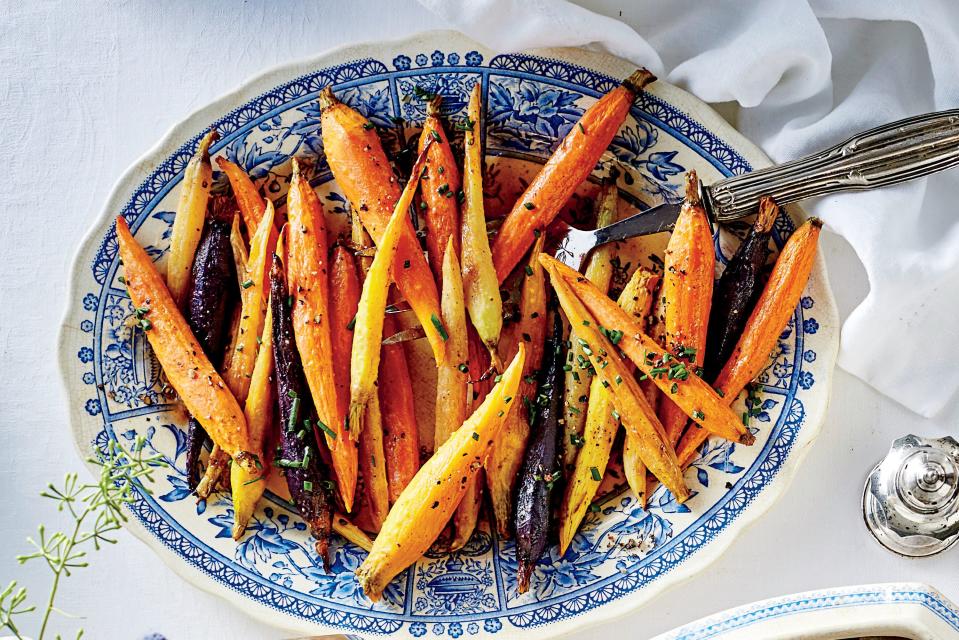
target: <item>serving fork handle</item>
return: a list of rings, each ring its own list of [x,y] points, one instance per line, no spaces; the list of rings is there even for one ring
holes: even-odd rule
[[[705,199],[715,220],[724,223],[756,212],[761,196],[772,196],[779,205],[842,191],[863,190],[899,183],[940,171],[959,163],[959,109],[914,116],[866,131],[828,149],[791,162],[724,179],[704,188]]]

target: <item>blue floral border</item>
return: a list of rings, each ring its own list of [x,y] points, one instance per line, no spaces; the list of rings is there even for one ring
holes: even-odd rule
[[[674,633],[667,633],[662,640],[708,640],[719,635],[769,620],[787,617],[798,612],[838,609],[867,605],[916,604],[928,610],[959,632],[959,612],[938,593],[918,589],[890,590],[867,588],[862,591],[843,591],[828,594],[810,593],[775,600],[769,603],[762,603],[757,609],[736,610],[718,620],[699,625],[695,623]]]
[[[622,575],[595,582],[573,597],[565,596],[552,603],[543,603],[473,616],[471,620],[484,620],[484,630],[492,634],[500,629],[502,616],[518,627],[537,626],[580,614],[637,589],[668,572],[717,535],[750,503],[777,473],[791,449],[803,419],[802,403],[794,397],[800,380],[803,331],[797,330],[791,386],[783,393],[792,406],[784,407],[762,454],[726,496],[699,519],[688,534],[671,541]],[[419,625],[431,618],[400,616],[392,613],[364,612],[326,602],[323,606],[246,576],[199,541],[191,538],[177,523],[164,520],[151,498],[144,495],[130,507],[143,526],[183,559],[222,584],[279,611],[349,631],[383,634],[395,633],[405,622]],[[396,71],[390,72],[384,63],[371,59],[357,60],[304,75],[258,96],[212,123],[223,134],[216,150],[229,144],[232,138],[294,102],[307,100],[328,83],[340,88],[424,73],[399,57],[393,60]],[[524,78],[541,78],[598,96],[617,84],[618,80],[567,62],[519,54],[495,56],[486,67],[478,53],[469,51],[464,57],[467,65],[453,68],[481,74],[484,84],[490,75],[511,75]],[[749,171],[748,162],[689,116],[653,95],[642,93],[631,112],[636,119],[650,121],[682,141],[726,175]],[[165,159],[136,190],[121,212],[134,229],[148,216],[157,201],[178,183],[200,134],[196,135]],[[112,229],[106,235],[91,266],[95,280],[102,285],[109,283],[116,268],[116,241]],[[106,404],[102,389],[97,397],[86,402],[87,413],[97,416]],[[449,70],[456,54],[449,54],[436,65],[436,51],[430,60],[433,71]],[[103,296],[118,292],[104,285],[96,303],[98,327],[102,324]],[[103,439],[116,437],[104,411],[104,428],[95,444],[104,445]],[[781,245],[790,228],[786,217],[777,229],[776,242]],[[795,326],[803,327],[802,308],[796,308]],[[99,359],[99,335],[94,335],[93,355]],[[410,626],[414,636],[421,629]],[[454,621],[448,630],[454,635]]]

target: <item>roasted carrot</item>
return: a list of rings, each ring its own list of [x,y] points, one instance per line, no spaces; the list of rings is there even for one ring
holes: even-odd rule
[[[531,416],[529,410],[536,398],[536,374],[540,367],[544,348],[547,320],[547,293],[544,270],[537,259],[543,248],[544,237],[542,235],[533,246],[528,263],[528,276],[523,280],[518,321],[503,331],[501,351],[509,358],[517,350],[520,343],[525,344],[527,355],[517,401],[512,405],[507,422],[491,449],[485,470],[494,518],[498,533],[504,540],[512,537],[513,490],[529,437]]]
[[[368,556],[355,574],[368,598],[377,602],[389,581],[419,558],[439,536],[465,492],[468,481],[482,466],[490,445],[496,437],[505,420],[505,414],[518,388],[525,357],[523,346],[483,403],[452,436],[421,468],[391,510]]]
[[[414,405],[412,383],[403,344],[383,345],[379,373],[379,397],[382,416],[388,490],[391,504],[395,502],[420,467],[419,435]],[[397,330],[394,318],[386,317],[384,321],[384,330],[391,334]]]
[[[378,378],[379,400],[382,423],[387,481],[390,504],[394,503],[420,467],[419,435],[413,399],[412,384],[405,353],[402,344],[384,345],[382,349]],[[372,241],[357,216],[351,222],[353,244],[359,247],[372,246]],[[384,316],[384,335],[393,335],[397,330],[397,324],[390,314]],[[365,274],[373,259],[369,257],[359,257],[360,273]]]
[[[448,545],[450,552],[462,548],[470,539],[478,521],[486,475],[484,467],[467,481],[466,491],[451,520],[453,535]],[[494,379],[491,355],[471,323],[468,327],[468,338],[469,370],[476,372],[477,379],[472,380],[469,386],[469,398],[467,415],[480,406],[492,388]],[[509,428],[512,409],[507,412],[506,422],[500,431],[501,435],[497,439],[490,447],[486,463],[487,467],[494,447],[506,437],[505,430]],[[513,348],[511,355],[515,355],[517,349]]]
[[[723,399],[726,404],[731,404],[749,382],[759,375],[769,358],[783,329],[794,312],[811,273],[816,253],[822,222],[817,218],[811,218],[798,228],[788,240],[778,258],[768,281],[747,322],[743,332],[726,364],[715,381],[713,386],[724,394]],[[699,447],[710,435],[707,430],[690,428],[679,445],[678,455],[681,463],[686,466],[692,461]]]
[[[647,487],[646,469],[639,454],[640,445],[636,441],[633,435],[627,431],[624,440],[622,466],[628,485],[645,509],[649,494]],[[661,279],[659,275],[644,269],[638,269],[641,279],[635,286],[633,297],[638,297],[641,302],[644,296],[646,301],[637,306],[636,310],[633,314],[641,324],[647,324],[652,313],[652,303]],[[661,394],[655,383],[648,379],[640,381],[640,388],[651,408],[655,410],[658,405]],[[632,279],[627,287],[634,287]]]
[[[216,131],[212,129],[201,138],[196,151],[184,171],[180,196],[172,228],[166,278],[170,293],[177,305],[182,307],[186,300],[195,251],[200,240],[204,225],[212,180],[212,167],[210,162],[209,147],[218,137]]]
[[[322,133],[326,157],[335,179],[377,245],[381,244],[387,225],[400,197],[401,192],[378,136],[366,118],[334,97],[331,87],[327,87],[320,92]],[[426,260],[421,250],[410,219],[405,216],[395,254],[393,276],[402,294],[414,311],[432,348],[435,360],[440,364],[445,358],[445,342],[441,325],[439,327],[440,307],[438,291]],[[414,178],[410,183],[419,184]]]
[[[562,475],[559,465],[558,441],[560,437],[559,422],[562,416],[562,393],[564,357],[563,338],[564,331],[562,319],[558,313],[554,313],[552,331],[546,346],[543,365],[538,376],[538,392],[533,426],[518,477],[514,511],[518,581],[517,592],[526,593],[533,568],[545,550],[552,517],[551,496],[554,485]]]
[[[422,151],[428,140],[432,140],[425,169],[421,176],[420,209],[426,224],[426,244],[430,265],[438,282],[442,280],[442,267],[447,244],[452,239],[455,252],[460,255],[459,225],[460,221],[459,205],[461,196],[461,177],[447,135],[440,118],[441,96],[437,95],[427,105],[427,115],[419,141],[419,150]]]
[[[444,251],[444,261],[442,273],[442,294],[441,298],[442,320],[450,334],[447,346],[447,362],[438,368],[435,409],[436,413],[434,436],[434,446],[441,446],[449,437],[465,420],[468,415],[467,398],[469,377],[466,315],[460,266],[450,237]]]
[[[356,315],[360,293],[360,283],[353,255],[342,246],[337,246],[334,250],[331,274],[331,332],[334,376],[337,387],[337,400],[341,414],[347,416],[349,405],[350,364],[353,334],[353,320]],[[361,494],[355,494],[356,514],[354,522],[364,529],[374,532],[378,531],[388,511],[388,500],[383,435],[383,423],[379,399],[374,396],[368,406],[365,417],[366,428],[360,436],[358,443],[358,470],[362,481],[356,485]]]
[[[715,255],[711,226],[700,198],[698,180],[695,171],[690,170],[685,176],[685,200],[665,252],[663,281],[661,297],[665,302],[665,322],[666,350],[679,360],[684,361],[694,375],[701,375],[706,343],[715,268]],[[685,413],[665,395],[660,403],[658,414],[665,428],[670,445],[675,447],[688,421]]]
[[[467,109],[464,155],[464,199],[462,233],[462,260],[464,289],[467,309],[472,323],[490,352],[495,366],[499,366],[496,350],[502,328],[502,303],[488,239],[483,198],[483,152],[481,142],[481,111],[480,82],[472,90]]]
[[[339,491],[347,511],[351,510],[356,484],[358,458],[355,442],[347,430],[338,404],[332,357],[332,344],[330,316],[327,231],[322,206],[313,188],[300,172],[299,163],[294,158],[291,184],[287,199],[288,222],[285,228],[286,267],[292,306],[292,319],[296,344],[313,401],[320,422],[316,435],[322,430],[331,454]]]
[[[213,207],[214,213],[208,220],[196,252],[191,274],[191,281],[185,307],[185,316],[192,332],[208,357],[214,362],[222,361],[226,323],[226,309],[230,296],[225,294],[234,278],[234,263],[231,250],[229,213],[221,207]],[[191,416],[188,426],[186,463],[188,487],[195,491],[200,481],[200,459],[203,447],[209,439],[199,422]]]
[[[200,347],[149,256],[135,240],[124,218],[119,215],[116,220],[116,231],[127,287],[141,328],[145,333],[172,387],[176,390],[190,414],[197,418],[209,436],[239,464],[251,471],[256,467],[260,453],[251,445],[247,423],[241,407]]]
[[[235,218],[231,238],[241,299],[241,316],[228,367],[224,371],[224,379],[239,402],[245,402],[259,347],[259,342],[266,313],[267,299],[260,275],[269,261],[272,249],[269,241],[273,226],[273,206],[269,204],[258,228],[252,238],[250,254],[246,252],[245,244],[240,234],[238,222]]]
[[[629,322],[634,322],[625,311],[581,276],[553,258],[544,254],[539,259],[546,269],[564,311],[571,324],[579,327],[586,357],[592,366],[591,372],[600,378],[605,388],[612,389],[613,402],[625,428],[633,433],[640,448],[640,454],[645,464],[672,492],[678,501],[683,502],[690,496],[674,453],[665,441],[665,435],[662,425],[646,401],[629,368],[619,355],[619,349],[623,349],[625,341],[616,324],[603,321],[604,332],[600,332],[600,324],[570,287],[579,279],[582,285],[607,301]],[[567,280],[562,269],[566,269],[574,275],[571,280]]]
[[[503,282],[534,240],[533,231],[546,229],[577,188],[589,175],[624,121],[637,94],[656,78],[647,70],[641,69],[636,71],[618,87],[609,92],[590,107],[566,136],[518,200],[502,225],[493,246],[493,260],[499,282]]]
[[[374,393],[366,406],[364,420],[365,426],[360,434],[358,443],[359,457],[359,470],[362,477],[364,494],[361,499],[356,521],[363,528],[374,533],[379,531],[389,511],[389,498],[383,436],[383,423],[378,393]]]
[[[571,326],[569,339],[572,345],[567,355],[568,364],[571,368],[565,375],[565,396],[563,406],[564,427],[561,442],[564,474],[572,470],[579,448],[576,443],[581,442],[586,421],[588,400],[591,394],[591,385],[589,376],[583,375],[576,363],[585,357],[577,340],[577,327]],[[614,249],[612,245],[608,244],[594,250],[589,260],[584,276],[602,291],[608,291],[612,279],[613,267],[611,260]],[[596,201],[597,210],[596,223],[597,228],[603,227],[615,221],[618,201],[618,190],[614,182],[609,182],[603,185]]]
[[[373,541],[357,526],[345,516],[339,513],[334,513],[332,520],[333,531],[337,533],[342,537],[368,552],[373,548]]]
[[[395,280],[399,277],[394,260],[406,226],[409,222],[407,212],[420,181],[410,179],[396,203],[394,211],[379,242],[376,253],[364,281],[355,322],[351,362],[350,403],[348,418],[350,436],[355,439],[363,431],[365,407],[375,393],[380,360],[384,317],[391,276]],[[419,156],[414,164],[413,175],[419,175],[425,162],[429,146]],[[438,315],[430,322],[434,329],[442,329],[443,341],[449,337]],[[398,269],[403,270],[404,265],[400,265]]]
[[[273,386],[272,314],[268,308],[263,328],[262,341],[253,371],[248,395],[245,403],[244,412],[249,428],[251,443],[260,450],[265,450],[266,439],[273,423],[273,407],[275,400]],[[242,536],[260,498],[265,490],[267,478],[271,471],[269,459],[262,461],[263,467],[252,474],[238,465],[231,466],[231,490],[235,515],[232,533],[234,540],[239,540]]]
[[[290,294],[279,257],[274,255],[271,271],[271,288],[270,299],[272,323],[272,339],[280,428],[279,456],[273,464],[283,470],[292,500],[310,529],[316,551],[323,560],[324,566],[329,571],[329,539],[332,528],[332,498],[327,495],[325,465],[320,463],[316,439],[308,437],[313,433],[313,423],[318,419],[313,407],[308,385],[294,337],[293,312],[286,303]]]
[[[220,156],[215,159],[219,168],[225,173],[230,184],[245,225],[250,235],[258,229],[266,207],[266,202],[259,192],[249,175],[240,166],[224,157]]]
[[[710,325],[704,362],[705,379],[714,380],[731,353],[742,332],[751,311],[762,290],[760,277],[769,254],[769,238],[772,227],[779,213],[779,209],[771,198],[762,198],[759,213],[753,225],[724,270],[715,288],[710,318]]]
[[[360,293],[360,282],[354,257],[345,247],[339,245],[334,248],[330,278],[330,291],[334,293],[330,298],[330,330],[334,379],[337,389],[338,413],[343,416],[347,416],[349,405],[350,363],[353,338],[353,321],[357,312]]]
[[[272,203],[262,197],[248,174],[239,166],[223,157],[217,157],[216,161],[219,167],[227,176],[252,244],[252,235],[260,228],[260,224],[268,206],[272,207]],[[279,213],[274,213],[273,223],[268,242],[268,255],[272,255],[273,248],[277,245],[278,234],[277,229],[286,223],[286,216]],[[260,278],[264,292],[269,289],[269,265],[268,261],[263,266]]]
[[[565,553],[604,477],[619,422],[614,416],[611,390],[604,388],[599,377],[588,377],[587,373],[575,362],[569,365],[581,370],[591,384],[584,431],[580,439],[571,443],[577,450],[573,471],[568,480],[559,512],[559,546],[561,554]],[[618,304],[628,313],[639,318],[644,318],[652,303],[652,290],[659,277],[641,268],[635,271],[617,300]],[[639,476],[642,480],[641,491],[645,491],[645,466],[642,466]],[[633,445],[634,456],[638,459],[639,446]]]
[[[754,438],[713,388],[700,378],[686,370],[685,363],[676,360],[654,341],[642,332],[642,324],[625,312],[613,301],[586,281],[582,276],[562,263],[547,256],[541,256],[541,260],[549,261],[549,270],[562,275],[565,282],[588,310],[608,332],[616,332],[618,350],[624,353],[648,379],[652,379],[665,396],[665,393],[696,422],[712,433],[748,445],[753,443]]]

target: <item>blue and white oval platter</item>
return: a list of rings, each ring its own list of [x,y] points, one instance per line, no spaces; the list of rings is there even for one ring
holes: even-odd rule
[[[232,508],[228,494],[198,504],[185,487],[185,416],[171,398],[146,339],[130,320],[133,311],[119,276],[113,217],[123,214],[143,246],[163,266],[183,171],[202,132],[214,126],[222,136],[212,149],[247,169],[279,207],[283,207],[293,155],[318,158],[313,181],[335,230],[345,224],[349,209],[324,164],[316,92],[331,83],[337,95],[372,119],[389,145],[399,145],[416,133],[426,113],[421,90],[443,94],[445,113],[455,119],[464,111],[469,90],[479,82],[486,110],[487,204],[491,210],[511,206],[531,168],[543,161],[591,103],[635,69],[630,63],[594,52],[566,49],[513,54],[492,53],[457,33],[438,31],[403,41],[345,48],[268,72],[186,119],[123,176],[77,254],[59,350],[76,443],[84,459],[102,449],[111,438],[127,445],[139,434],[169,463],[130,507],[129,528],[180,575],[270,624],[301,634],[342,633],[375,637],[551,637],[634,610],[659,592],[701,571],[782,493],[823,423],[838,340],[837,314],[821,260],[760,381],[759,400],[748,425],[757,437],[751,448],[713,440],[705,444],[686,477],[695,497],[679,506],[660,488],[643,510],[626,491],[609,493],[589,517],[564,558],[553,547],[536,569],[529,593],[516,593],[514,547],[482,526],[465,548],[454,555],[429,554],[391,583],[383,600],[375,605],[365,598],[353,576],[366,552],[338,538],[332,545],[333,569],[327,575],[312,549],[305,526],[283,498],[269,491],[242,541],[231,540]],[[705,183],[769,164],[766,158],[708,107],[675,87],[659,81],[638,98],[606,158],[625,169],[620,185],[642,206],[679,198],[684,171],[695,168]],[[635,260],[623,265],[623,274],[665,244],[665,235],[634,243]],[[716,237],[722,262],[737,246],[737,228]],[[792,230],[796,210],[777,221],[774,241],[779,247]],[[587,205],[596,185],[586,184],[573,200]]]

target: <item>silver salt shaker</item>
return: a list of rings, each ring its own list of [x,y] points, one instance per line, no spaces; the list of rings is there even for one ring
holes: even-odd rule
[[[951,437],[932,439],[909,435],[895,441],[886,457],[876,465],[867,479],[862,503],[865,522],[872,535],[884,546],[894,552],[907,557],[926,557],[946,550],[959,540],[959,443]]]

